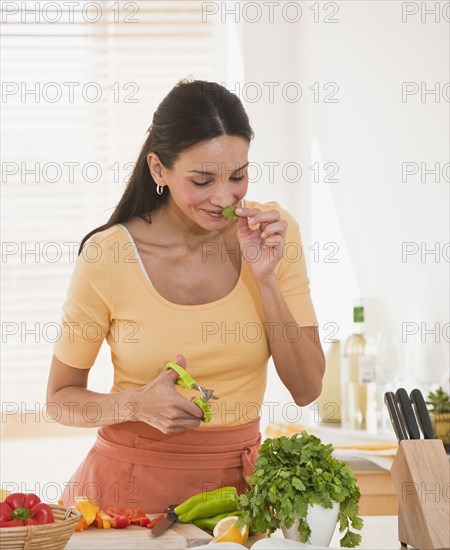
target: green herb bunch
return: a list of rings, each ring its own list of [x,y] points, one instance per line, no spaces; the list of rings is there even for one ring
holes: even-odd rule
[[[307,519],[308,505],[317,504],[329,509],[333,507],[334,502],[341,504],[338,519],[340,532],[346,532],[340,541],[341,546],[354,547],[360,543],[362,536],[351,531],[351,527],[359,531],[363,525],[363,519],[357,515],[360,492],[353,472],[345,462],[338,460],[332,456],[333,448],[331,444],[325,445],[316,437],[304,431],[299,435],[285,436],[265,440],[260,449],[253,475],[247,478],[251,489],[240,496],[241,516],[237,526],[249,525],[253,531],[273,533],[277,529],[283,527],[291,527],[299,516],[299,530],[301,542],[308,542],[311,532]]]
[[[432,411],[438,413],[450,413],[450,398],[448,393],[444,391],[443,387],[441,386],[434,392],[429,391],[426,403],[432,406]]]

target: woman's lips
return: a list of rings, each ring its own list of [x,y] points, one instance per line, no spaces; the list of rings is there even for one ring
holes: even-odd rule
[[[211,211],[205,210],[205,211],[208,215],[214,219],[225,219],[222,214],[222,211]]]

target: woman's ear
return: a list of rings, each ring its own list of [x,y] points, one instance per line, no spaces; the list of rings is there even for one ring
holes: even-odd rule
[[[147,161],[149,168],[151,174],[155,182],[159,185],[164,184],[165,169],[159,158],[157,154],[151,151],[147,156]]]

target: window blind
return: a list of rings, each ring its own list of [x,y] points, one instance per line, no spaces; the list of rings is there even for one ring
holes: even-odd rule
[[[216,80],[216,32],[212,22],[202,22],[202,1],[59,1],[1,2],[2,34],[1,60],[2,70],[1,125],[2,241],[1,272],[2,312],[1,395],[4,410],[40,407],[45,401],[45,390],[54,342],[58,335],[61,312],[80,240],[90,230],[106,222],[119,199],[150,125],[154,109],[180,78]],[[99,391],[108,391],[112,381],[112,369],[108,346],[104,343],[90,377],[90,387]]]

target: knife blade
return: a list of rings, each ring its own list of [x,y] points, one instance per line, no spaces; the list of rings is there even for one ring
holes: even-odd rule
[[[408,439],[406,432],[405,432],[399,417],[399,412],[397,406],[395,394],[392,392],[386,392],[384,395],[384,401],[388,410],[392,425],[398,441],[400,442],[401,440]]]
[[[410,400],[408,394],[404,388],[399,388],[396,392],[396,396],[405,421],[408,434],[410,439],[420,439],[420,433],[413,408]]]
[[[423,434],[425,439],[434,439],[435,437],[433,426],[422,394],[419,389],[413,389],[411,392],[410,397],[415,409],[418,423]]]
[[[152,527],[151,532],[153,536],[159,536],[166,532],[169,527],[177,520],[179,516],[174,512],[174,508],[178,505],[172,504],[167,507],[166,512],[166,517],[162,518]]]

